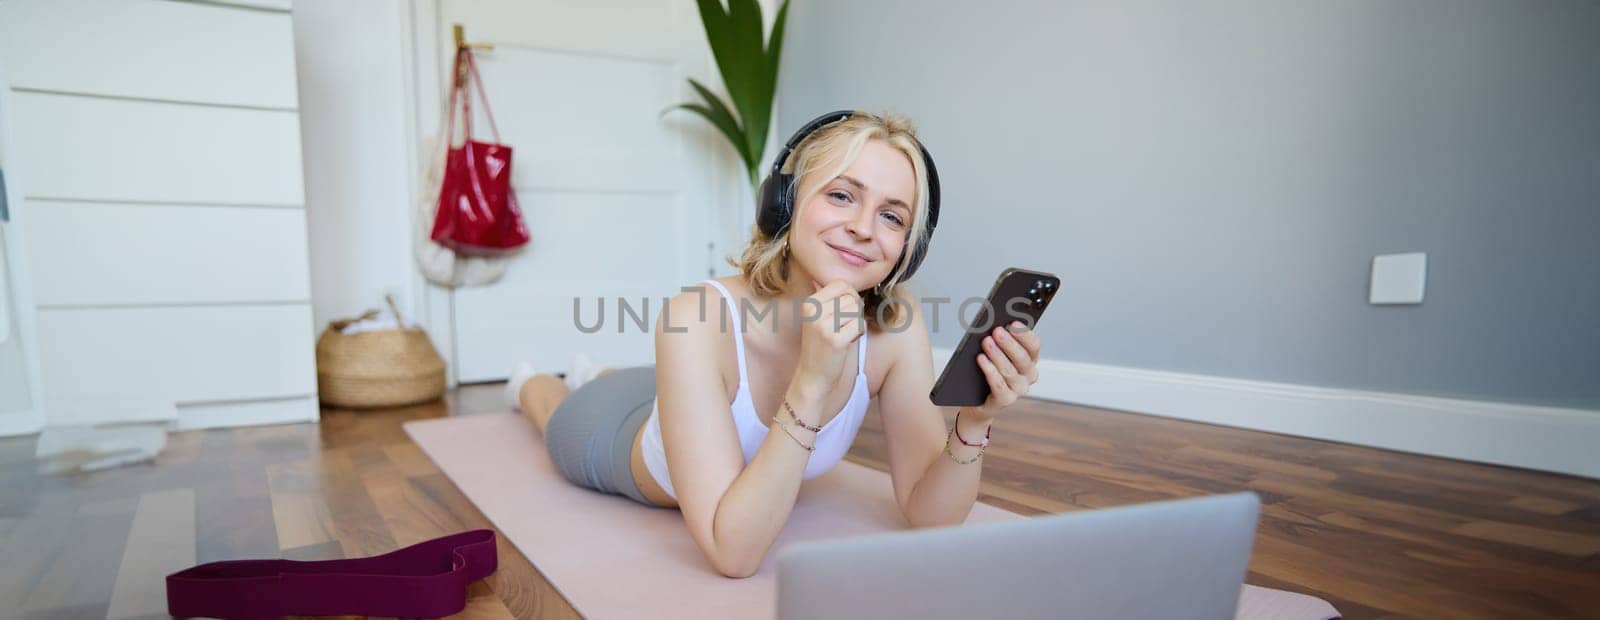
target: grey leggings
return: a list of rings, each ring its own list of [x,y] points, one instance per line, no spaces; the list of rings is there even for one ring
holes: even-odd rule
[[[545,432],[547,450],[560,473],[572,483],[608,494],[622,495],[649,506],[655,506],[640,491],[631,474],[631,453],[634,437],[652,411],[656,390],[654,365],[614,369],[585,383],[564,398],[553,413]]]

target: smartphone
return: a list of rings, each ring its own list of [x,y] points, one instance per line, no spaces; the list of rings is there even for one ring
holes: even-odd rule
[[[1060,279],[1052,274],[1014,267],[1010,267],[1000,274],[986,297],[986,301],[965,331],[964,335],[930,393],[931,402],[941,406],[979,406],[986,401],[991,391],[977,357],[982,351],[982,339],[991,334],[994,327],[1007,325],[1014,320],[1031,329],[1036,329],[1038,321],[1060,287]]]

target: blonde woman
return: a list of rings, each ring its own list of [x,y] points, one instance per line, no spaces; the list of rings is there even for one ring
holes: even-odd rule
[[[542,433],[557,468],[573,483],[656,507],[677,508],[711,568],[730,578],[754,575],[795,505],[800,483],[829,471],[847,452],[871,400],[879,399],[894,497],[905,520],[914,528],[963,523],[976,501],[984,450],[992,421],[1037,381],[1038,336],[1018,324],[994,327],[979,359],[993,393],[984,405],[960,410],[952,429],[927,397],[934,382],[929,334],[921,308],[904,281],[919,264],[938,216],[938,176],[907,118],[843,111],[817,118],[792,137],[762,189],[759,221],[739,261],[728,260],[740,273],[697,283],[671,299],[654,326],[656,365],[552,375],[529,376],[528,365],[518,366],[506,388],[508,396]]]

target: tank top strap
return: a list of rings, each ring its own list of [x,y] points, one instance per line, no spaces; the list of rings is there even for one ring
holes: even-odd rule
[[[748,386],[745,351],[739,311],[731,293],[720,283],[710,278],[702,281],[710,284],[721,292],[731,315],[731,323],[736,350],[741,390]]]
[[[861,337],[859,341],[858,352],[858,376],[865,376],[865,368],[867,352],[867,330],[864,329]]]

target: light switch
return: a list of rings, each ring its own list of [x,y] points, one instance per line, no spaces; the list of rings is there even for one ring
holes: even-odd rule
[[[1373,260],[1372,266],[1369,297],[1371,304],[1420,304],[1424,297],[1426,273],[1426,253],[1403,253],[1376,256]]]

